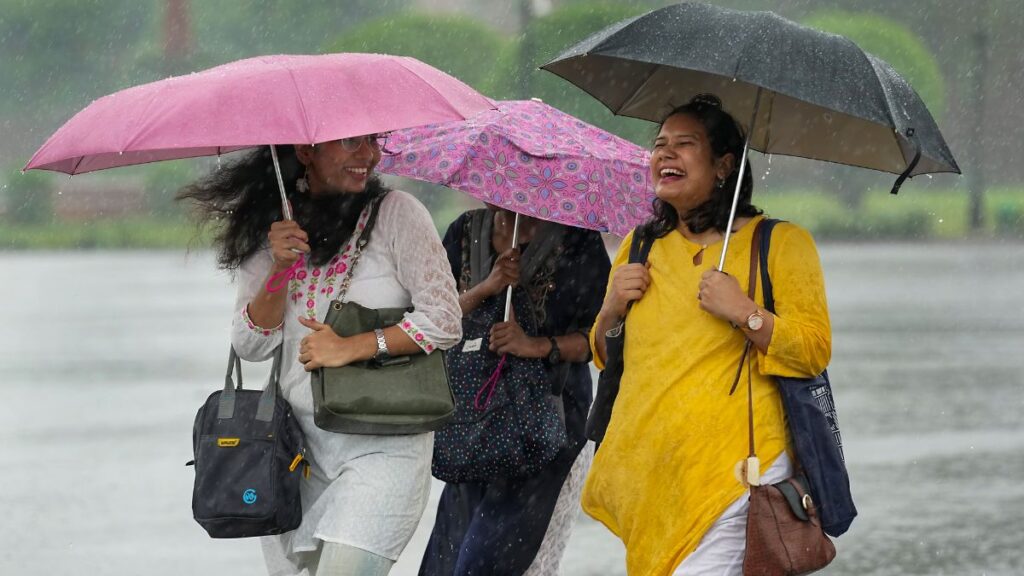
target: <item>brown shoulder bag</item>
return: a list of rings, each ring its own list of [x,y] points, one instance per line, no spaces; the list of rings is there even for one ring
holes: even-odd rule
[[[746,476],[750,492],[746,532],[746,548],[743,566],[743,576],[793,576],[811,573],[826,567],[836,555],[835,546],[824,532],[814,503],[808,492],[798,462],[794,462],[796,473],[784,481],[770,485],[759,485],[754,436],[753,408],[750,369],[748,364],[748,410],[749,456],[746,464],[754,471]],[[758,270],[761,225],[759,221],[753,235],[748,288],[748,296],[754,301]],[[731,393],[735,390],[744,364],[750,355],[751,344],[748,339]]]

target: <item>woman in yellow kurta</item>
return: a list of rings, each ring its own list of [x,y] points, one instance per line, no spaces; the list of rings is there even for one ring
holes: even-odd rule
[[[632,232],[655,240],[646,265],[626,263],[632,234],[625,238],[614,262],[604,306],[591,333],[595,361],[601,369],[605,355],[605,333],[626,317],[624,371],[609,425],[586,482],[582,507],[622,539],[627,549],[627,571],[630,576],[741,574],[745,541],[747,491],[735,475],[735,466],[748,456],[747,393],[729,394],[747,338],[753,343],[752,382],[757,446],[763,483],[779,481],[792,473],[782,403],[771,375],[808,377],[822,372],[831,354],[830,327],[819,259],[811,235],[795,225],[782,223],[773,230],[768,267],[774,290],[776,315],[764,310],[759,281],[754,302],[746,296],[752,233],[762,215],[751,203],[752,179],[746,173],[725,265],[726,274],[717,270],[743,143],[743,132],[714,96],[702,95],[671,113],[663,123],[652,152],[651,169],[657,197],[654,220]],[[748,381],[745,367],[741,387]]]

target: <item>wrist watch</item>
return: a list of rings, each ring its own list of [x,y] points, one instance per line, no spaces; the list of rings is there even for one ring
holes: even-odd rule
[[[746,327],[751,331],[755,332],[761,329],[764,323],[764,317],[761,313],[760,308],[749,315],[746,320]]]
[[[552,365],[560,364],[561,358],[560,350],[557,343],[556,339],[553,337],[548,337],[551,344],[551,349],[547,357],[547,362]]]
[[[377,327],[374,331],[377,343],[377,351],[373,359],[378,362],[385,360],[389,357],[389,352],[383,330]]]

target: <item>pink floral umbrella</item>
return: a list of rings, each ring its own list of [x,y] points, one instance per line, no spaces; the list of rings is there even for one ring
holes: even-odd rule
[[[496,102],[498,109],[485,111],[463,122],[451,122],[395,131],[390,134],[388,147],[394,154],[383,158],[377,169],[382,172],[435,183],[463,191],[484,202],[522,214],[574,226],[622,235],[649,218],[654,195],[649,173],[649,152],[644,149],[537,100]]]

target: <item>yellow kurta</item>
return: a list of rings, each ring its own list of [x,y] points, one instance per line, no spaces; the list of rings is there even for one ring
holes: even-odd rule
[[[586,481],[582,498],[583,509],[621,538],[627,549],[627,571],[630,576],[667,576],[696,548],[702,537],[722,512],[746,490],[734,477],[734,465],[748,455],[746,372],[732,397],[729,392],[744,345],[744,334],[699,308],[696,296],[702,273],[717,266],[721,253],[721,242],[705,248],[702,265],[695,266],[691,260],[701,247],[675,231],[655,242],[649,255],[651,284],[644,297],[633,306],[626,320],[625,369],[609,426]],[[806,377],[819,373],[827,366],[831,351],[830,328],[820,262],[813,240],[806,231],[790,223],[780,223],[773,232],[769,260],[777,314],[768,354],[758,352],[753,381],[755,436],[762,472],[786,449],[788,438],[781,402],[775,384],[767,374]],[[744,226],[731,239],[725,268],[746,292],[752,232],[759,216]],[[623,240],[612,270],[627,262],[631,235]],[[756,300],[763,306],[760,280]]]

